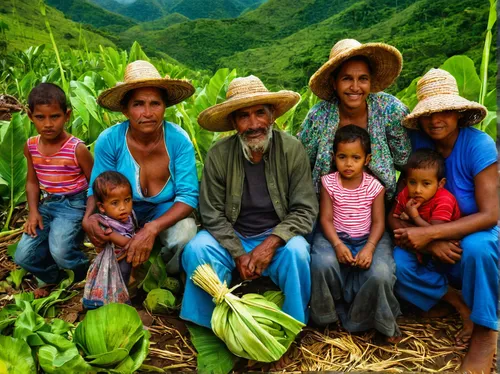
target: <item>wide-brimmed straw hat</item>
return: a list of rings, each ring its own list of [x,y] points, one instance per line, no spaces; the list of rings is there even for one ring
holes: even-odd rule
[[[455,78],[447,71],[440,69],[430,69],[417,83],[417,95],[418,103],[410,114],[404,119],[403,123],[405,127],[414,129],[418,127],[418,117],[425,116],[434,113],[452,110],[460,112],[462,114],[458,124],[462,127],[473,125],[482,121],[487,114],[487,109],[482,105],[459,96],[459,92]]]
[[[399,75],[402,68],[402,55],[395,47],[382,43],[370,43],[362,44],[356,40],[352,39],[344,39],[339,41],[332,47],[328,61],[319,68],[311,77],[309,82],[309,86],[315,95],[324,100],[330,100],[334,94],[334,89],[330,79],[331,73],[347,60],[355,56],[365,56],[370,62],[372,72],[371,75],[371,92],[379,92],[390,86]]]
[[[198,117],[198,122],[200,126],[210,131],[221,132],[233,130],[233,126],[228,117],[234,111],[247,107],[262,104],[268,104],[274,106],[274,117],[278,118],[294,106],[300,100],[300,95],[294,91],[283,90],[276,92],[272,92],[267,89],[259,78],[252,75],[247,77],[235,78],[229,85],[226,95],[226,101],[211,107],[201,112]]]
[[[184,100],[192,95],[195,91],[195,89],[188,80],[180,79],[171,79],[168,75],[163,79],[157,70],[149,61],[137,60],[127,65],[124,76],[124,82],[117,82],[115,86],[102,92],[97,99],[99,105],[113,111],[122,111],[121,101],[128,91],[143,87],[154,87],[162,89],[167,92],[167,107],[174,105]]]

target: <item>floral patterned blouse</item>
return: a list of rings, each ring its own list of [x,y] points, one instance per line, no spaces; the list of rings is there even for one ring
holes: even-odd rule
[[[368,109],[368,131],[370,135],[372,157],[368,168],[379,179],[386,189],[386,198],[392,201],[396,191],[396,166],[400,169],[406,164],[411,152],[411,144],[406,130],[402,125],[402,120],[409,112],[406,106],[393,96],[384,92],[371,94],[367,97]],[[311,162],[313,182],[317,193],[319,193],[320,178],[324,175],[331,173],[334,168],[332,160],[334,137],[339,124],[338,98],[334,98],[330,101],[323,101],[317,104],[310,110],[305,119],[298,137],[304,146]]]

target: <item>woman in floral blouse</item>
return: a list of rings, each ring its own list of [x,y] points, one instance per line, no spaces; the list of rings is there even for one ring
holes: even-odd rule
[[[313,93],[324,101],[317,104],[311,109],[303,123],[299,138],[303,144],[310,158],[314,185],[318,194],[321,176],[330,173],[332,168],[332,150],[333,140],[337,129],[348,124],[355,124],[367,130],[370,135],[372,147],[372,157],[368,168],[379,179],[386,189],[386,200],[393,200],[396,190],[396,170],[404,166],[411,152],[411,145],[406,131],[400,122],[409,112],[405,105],[393,96],[380,91],[390,86],[400,73],[402,66],[402,56],[396,48],[382,43],[372,43],[362,44],[352,39],[344,39],[335,44],[331,51],[329,60],[311,77],[309,85]]]
[[[396,192],[396,168],[404,167],[411,152],[411,144],[405,129],[401,123],[409,111],[398,99],[381,91],[389,86],[398,76],[402,67],[402,56],[396,48],[382,43],[361,44],[354,39],[344,39],[335,44],[331,51],[329,60],[311,77],[309,85],[314,94],[323,100],[310,110],[303,124],[299,137],[310,158],[314,185],[318,194],[321,186],[321,177],[332,172],[333,139],[338,128],[352,123],[367,130],[371,141],[371,160],[368,166],[373,175],[377,177],[386,189],[386,201],[392,200]],[[312,277],[311,318],[318,326],[336,322],[339,318],[346,329],[351,332],[361,331],[374,328],[383,333],[391,343],[397,342],[400,332],[395,319],[400,313],[399,304],[393,293],[395,281],[395,264],[392,255],[393,243],[386,232],[373,250],[373,260],[370,268],[363,273],[363,277],[358,276],[356,271],[345,277],[347,265],[339,263],[335,250],[319,228],[315,233],[311,250],[311,271]],[[353,301],[346,293],[357,295]]]

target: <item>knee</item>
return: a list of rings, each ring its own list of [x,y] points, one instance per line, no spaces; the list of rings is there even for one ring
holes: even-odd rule
[[[167,234],[168,235],[167,240],[170,244],[169,247],[173,247],[184,248],[195,236],[197,232],[197,227],[194,218],[185,218],[177,223],[171,230],[166,230],[169,231]]]
[[[199,263],[207,262],[206,255],[207,251],[206,249],[210,242],[215,239],[206,231],[204,230],[195,235],[186,245],[182,253],[182,260],[183,266],[186,271],[194,265],[193,270]]]
[[[289,259],[293,259],[293,261],[299,264],[309,264],[310,262],[309,243],[301,236],[295,236],[287,242],[284,248],[284,255]]]
[[[338,266],[338,262],[334,253],[332,249],[332,253],[324,254],[311,253],[311,272],[314,274],[325,274],[331,272]]]
[[[405,279],[409,274],[413,274],[417,271],[416,266],[417,261],[416,256],[399,247],[394,248],[394,259],[396,267],[395,273],[398,280]]]
[[[462,256],[462,263],[491,263],[496,265],[498,262],[498,237],[489,232],[482,231],[468,235],[462,239],[460,244],[463,251]]]
[[[384,264],[378,264],[370,270],[372,274],[371,274],[370,278],[371,282],[375,283],[376,285],[384,287],[393,285],[395,281],[395,276],[393,271],[388,265]]]
[[[23,234],[23,237],[19,243],[16,249],[14,256],[14,262],[18,265],[22,267],[28,263],[31,251],[30,248],[32,248],[28,245],[24,239],[25,239],[26,234]]]

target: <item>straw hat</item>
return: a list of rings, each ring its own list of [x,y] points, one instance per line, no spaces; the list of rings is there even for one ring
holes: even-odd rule
[[[379,92],[390,86],[399,75],[402,68],[402,55],[396,48],[386,44],[380,43],[369,43],[363,44],[353,39],[344,39],[337,42],[331,50],[329,60],[318,69],[310,78],[309,85],[314,94],[325,101],[331,99],[334,94],[334,90],[330,78],[331,73],[344,62],[354,56],[364,56],[370,61],[372,70],[371,85],[371,92]]]
[[[171,79],[168,75],[162,78],[156,68],[151,63],[141,60],[137,60],[127,65],[124,76],[124,81],[116,83],[115,87],[106,90],[101,93],[97,100],[99,105],[112,111],[121,112],[122,108],[120,102],[128,91],[138,88],[145,87],[154,87],[164,89],[167,93],[168,102],[166,107],[174,105],[184,100],[192,95],[195,91],[195,89],[188,80],[180,79]]]
[[[455,78],[447,71],[440,69],[430,69],[417,83],[417,95],[418,103],[410,114],[404,119],[403,123],[405,127],[414,129],[418,128],[418,117],[428,115],[433,113],[452,110],[462,113],[462,117],[459,120],[459,126],[463,127],[476,124],[483,120],[487,113],[487,109],[482,105],[459,96],[459,92]]]
[[[228,118],[229,114],[239,109],[255,105],[264,104],[273,105],[276,119],[285,113],[299,101],[300,97],[298,93],[292,91],[282,90],[278,92],[272,92],[267,89],[259,78],[252,75],[247,77],[235,78],[229,85],[226,95],[226,101],[204,110],[198,117],[198,122],[200,126],[208,130],[218,132],[230,131],[234,129]]]

